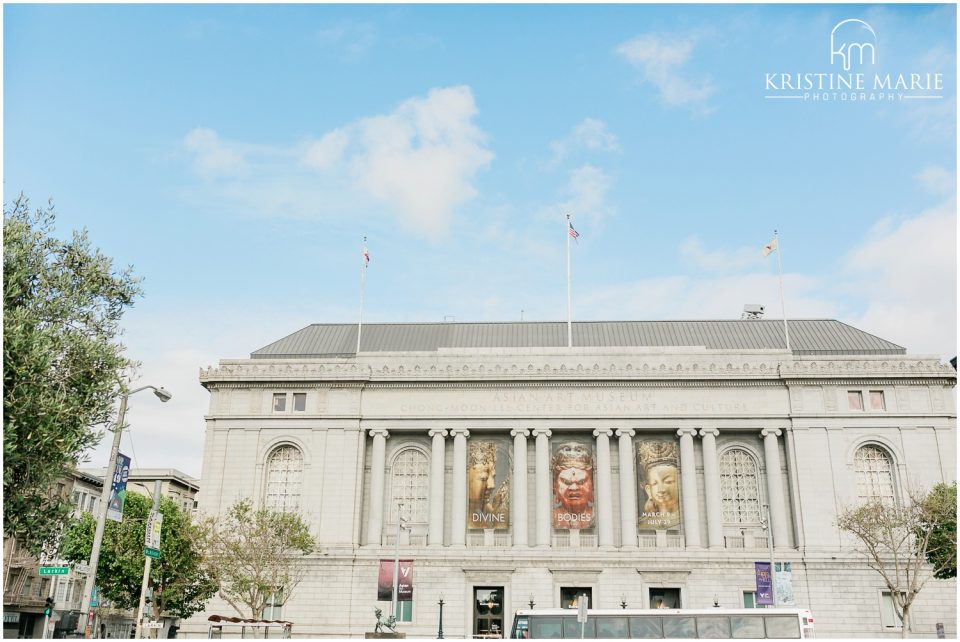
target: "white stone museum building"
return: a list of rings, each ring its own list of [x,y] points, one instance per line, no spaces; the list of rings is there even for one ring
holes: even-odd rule
[[[494,637],[508,630],[517,608],[569,606],[585,594],[592,608],[743,608],[756,604],[755,562],[770,561],[768,535],[772,538],[780,604],[811,609],[818,637],[900,637],[900,627],[883,582],[835,525],[839,510],[870,497],[902,502],[909,491],[957,479],[955,369],[836,320],[790,320],[787,351],[782,320],[576,322],[568,348],[568,325],[561,322],[364,324],[358,353],[356,324],[313,324],[252,353],[249,359],[227,359],[199,373],[209,397],[199,511],[219,515],[241,497],[272,508],[300,510],[320,545],[306,560],[307,576],[268,616],[293,622],[294,637],[361,637],[375,627],[374,606],[389,614],[394,559],[403,560],[399,630],[411,637],[437,637],[441,597],[445,637]],[[940,622],[947,638],[956,638],[956,580],[930,580],[913,607],[912,636],[935,637]],[[206,633],[209,614],[237,615],[216,598],[181,629],[184,635]]]

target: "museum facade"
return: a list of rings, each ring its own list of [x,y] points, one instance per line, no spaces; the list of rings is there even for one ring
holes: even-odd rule
[[[572,606],[586,594],[593,608],[757,607],[756,563],[775,559],[778,604],[811,609],[819,637],[900,637],[900,627],[884,584],[835,525],[839,510],[866,499],[903,500],[908,491],[956,480],[955,369],[835,320],[790,320],[788,352],[782,321],[574,322],[570,348],[566,323],[436,323],[363,325],[358,353],[356,324],[314,324],[241,358],[201,370],[200,381],[210,394],[199,511],[219,515],[240,498],[304,514],[320,546],[305,562],[308,575],[264,617],[293,621],[293,636],[361,637],[375,626],[374,607],[390,613],[395,560],[399,560],[399,630],[411,637],[436,637],[442,608],[445,637],[494,637],[508,629],[517,608]],[[956,637],[956,580],[931,580],[914,605],[911,635],[935,637],[937,624]],[[236,615],[216,599],[181,628],[184,634],[205,632],[208,614]]]

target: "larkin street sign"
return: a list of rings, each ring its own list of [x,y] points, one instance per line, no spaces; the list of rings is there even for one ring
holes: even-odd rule
[[[55,576],[64,575],[64,576],[69,574],[69,566],[41,566],[39,569],[39,576]]]

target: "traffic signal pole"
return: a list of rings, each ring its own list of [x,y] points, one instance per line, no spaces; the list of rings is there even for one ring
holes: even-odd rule
[[[44,623],[43,626],[42,639],[48,639],[48,634],[47,634],[50,621],[55,604],[54,599],[57,582],[59,578],[55,576],[51,578],[49,595],[46,599],[44,614],[45,613]]]

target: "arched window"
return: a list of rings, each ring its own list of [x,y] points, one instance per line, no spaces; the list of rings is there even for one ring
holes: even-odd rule
[[[743,448],[732,448],[721,455],[719,461],[722,508],[722,518],[725,523],[740,524],[748,523],[752,524],[759,523],[761,519],[758,469],[754,458]]]
[[[265,492],[265,507],[271,510],[280,511],[297,510],[300,505],[300,501],[303,465],[303,455],[299,449],[291,445],[282,445],[272,451],[267,460]]]
[[[413,448],[405,448],[394,458],[391,474],[391,501],[389,514],[391,523],[396,523],[398,504],[403,503],[403,517],[411,523],[426,523],[428,519],[429,483],[429,464],[427,456],[422,452]]]
[[[858,499],[863,502],[878,500],[884,503],[894,504],[893,463],[888,453],[879,447],[872,445],[866,445],[861,447],[856,451],[854,465],[857,482],[857,491]]]

